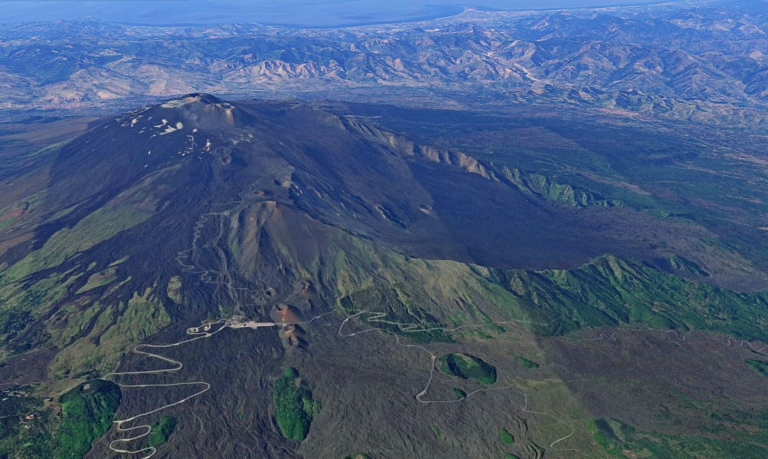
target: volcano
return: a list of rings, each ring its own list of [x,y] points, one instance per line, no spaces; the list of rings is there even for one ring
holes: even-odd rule
[[[168,283],[182,268],[207,278],[226,276],[228,289],[202,287],[195,293],[235,307],[242,303],[233,293],[235,277],[245,288],[276,289],[271,283],[291,285],[301,280],[297,273],[326,253],[329,245],[362,241],[406,256],[473,263],[502,268],[573,268],[602,253],[642,254],[642,246],[605,238],[605,231],[594,231],[575,213],[533,198],[492,167],[462,153],[418,144],[356,117],[332,112],[322,106],[296,102],[224,102],[211,95],[193,94],[117,116],[65,145],[48,171],[49,178],[30,239],[4,253],[3,262],[12,265],[81,227],[91,240],[81,247],[65,247],[61,266],[47,266],[44,276],[95,265],[71,286],[77,291],[91,274],[107,269],[113,261],[127,257],[115,279],[128,282],[111,292],[117,297]],[[292,266],[292,270],[276,274],[276,266]]]
[[[51,445],[70,435],[67,425],[87,424],[94,438],[78,437],[84,451],[98,458],[115,454],[241,457],[343,457],[360,453],[450,457],[489,456],[499,451],[487,440],[488,424],[507,429],[507,438],[525,435],[537,414],[524,408],[511,418],[502,407],[521,405],[513,381],[520,361],[530,370],[540,364],[516,355],[531,352],[553,361],[568,353],[545,340],[579,330],[641,323],[672,330],[733,331],[722,323],[744,324],[760,320],[768,302],[764,293],[738,293],[700,280],[709,276],[708,266],[695,263],[690,252],[671,253],[660,241],[686,231],[611,199],[390,131],[374,117],[355,115],[352,105],[327,102],[224,101],[207,94],[191,94],[104,120],[59,148],[36,172],[48,180],[20,201],[7,198],[8,217],[1,217],[0,287],[3,357],[0,379],[16,385],[46,383],[29,399],[51,397],[64,408],[38,431],[51,433]],[[452,380],[449,372],[434,373],[438,351],[479,355],[509,385],[492,397],[472,379]],[[531,433],[514,451],[537,451],[544,438],[553,445],[571,438],[568,422],[552,421],[548,431]],[[69,421],[66,400],[80,400],[108,410],[103,415]],[[589,450],[597,443],[582,434],[571,447]],[[762,340],[764,331],[755,328],[740,338]],[[462,441],[442,436],[442,429],[467,435]],[[577,388],[560,396],[576,404]],[[451,406],[435,428],[440,405]]]

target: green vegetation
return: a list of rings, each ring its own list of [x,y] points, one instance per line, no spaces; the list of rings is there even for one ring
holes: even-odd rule
[[[64,226],[53,234],[43,245],[10,265],[0,264],[0,344],[3,356],[22,353],[48,345],[57,349],[56,361],[52,365],[52,377],[58,379],[76,374],[82,376],[86,370],[97,373],[115,366],[120,356],[139,340],[165,325],[167,317],[161,303],[155,300],[151,312],[139,317],[132,317],[137,310],[134,302],[127,305],[123,299],[111,294],[129,280],[118,277],[118,269],[112,265],[98,272],[93,271],[107,260],[83,259],[82,254],[123,230],[145,221],[150,215],[126,204],[105,206],[80,220],[73,227]],[[94,297],[101,290],[102,297],[111,297],[107,304]],[[64,387],[50,387],[51,392],[59,392]],[[120,329],[109,333],[116,321]],[[75,298],[80,294],[88,294],[88,298]]]
[[[65,376],[95,369],[99,372],[105,372],[117,365],[121,356],[137,344],[170,322],[170,317],[161,303],[154,295],[152,290],[148,288],[143,292],[135,292],[130,300],[116,304],[104,304],[97,302],[90,304],[88,309],[80,310],[76,305],[62,310],[58,314],[68,314],[68,327],[50,331],[54,334],[52,341],[62,347],[50,365],[51,373],[57,376]],[[93,326],[85,337],[81,332],[90,317],[95,317]],[[76,337],[75,341],[70,341],[69,336]]]
[[[499,430],[499,433],[500,437],[505,446],[511,444],[515,442],[514,436],[507,430],[503,428]]]
[[[181,304],[182,300],[181,294],[181,290],[183,285],[181,278],[178,276],[174,276],[168,281],[167,291],[167,295],[174,303]]]
[[[380,312],[382,315],[371,316],[365,315],[363,319],[367,325],[407,337],[419,343],[438,342],[452,342],[451,338],[443,333],[441,329],[442,325],[435,317],[418,306],[405,304],[401,299],[396,289],[385,287],[370,287],[353,293],[344,297],[340,301],[342,307],[349,313],[354,313],[356,307],[376,313]]]
[[[348,455],[343,459],[371,459],[369,455],[364,453],[356,453],[354,454]]]
[[[0,216],[0,230],[1,230],[12,225],[12,224],[16,222],[17,218],[17,217],[7,214],[5,215]]]
[[[0,458],[17,458],[52,457],[53,443],[51,436],[47,429],[49,425],[48,412],[44,410],[42,400],[27,396],[16,396],[0,391],[0,449]],[[31,415],[32,419],[27,418]]]
[[[505,453],[505,459],[520,459],[519,456],[516,455],[511,453]]]
[[[343,281],[339,306],[347,316],[363,310],[372,313],[359,315],[359,320],[370,326],[423,342],[451,340],[451,335],[441,329],[448,322],[453,327],[466,323],[492,323],[493,319],[504,317],[527,320],[532,331],[546,335],[563,335],[576,330],[593,327],[631,325],[643,328],[714,331],[749,340],[768,340],[768,328],[753,325],[768,322],[768,292],[741,293],[668,274],[641,263],[608,255],[596,258],[576,269],[539,271],[490,269],[457,263],[383,258],[381,254],[362,252],[353,256],[347,253],[343,266],[359,266],[363,261],[354,257],[370,258],[369,262],[399,268],[380,271],[389,284],[360,287],[364,280],[356,278]],[[692,271],[696,268],[679,257],[670,257],[672,265]],[[461,306],[447,314],[444,305],[452,302]],[[405,284],[405,276],[412,280]]]
[[[630,445],[630,451],[637,451],[648,457],[661,457],[675,459],[684,459],[694,457],[717,458],[764,458],[766,450],[763,442],[765,438],[758,443],[747,442],[725,439],[714,439],[696,436],[686,436],[662,435],[647,433],[646,436],[635,438]]]
[[[148,437],[149,445],[156,448],[168,441],[168,440],[175,429],[177,421],[175,417],[163,416],[159,421],[152,424],[151,429],[152,429]]]
[[[544,175],[533,173],[525,173],[515,166],[511,169],[507,167],[501,167],[500,172],[505,178],[517,187],[524,193],[549,200],[559,201],[574,207],[584,207],[596,205],[606,207],[622,206],[624,204],[620,200],[612,199],[605,199],[583,190],[576,189],[569,184],[557,183]]]
[[[709,284],[687,280],[643,265],[611,256],[603,256],[577,269],[532,271],[518,270],[493,272],[494,278],[517,296],[513,305],[527,311],[538,325],[532,326],[535,332],[550,335],[561,335],[581,328],[627,324],[639,324],[645,327],[686,330],[693,329],[706,330],[730,334],[740,339],[755,340],[768,340],[768,330],[754,325],[768,321],[768,292],[750,293],[738,293]]]
[[[55,409],[44,404],[42,399],[30,396],[16,396],[0,392],[0,397],[3,401],[0,405],[0,458],[82,458],[88,453],[93,442],[102,435],[112,426],[115,413],[121,401],[121,392],[116,384],[103,380],[93,380],[81,384],[60,396],[61,410],[57,415]]]
[[[768,430],[766,430],[767,415],[763,412],[758,418],[751,420],[734,415],[727,415],[727,422],[722,425],[722,432],[728,434],[723,438],[710,438],[692,435],[667,435],[656,432],[638,431],[632,427],[615,419],[597,419],[590,422],[588,427],[595,441],[609,456],[620,458],[627,457],[626,452],[631,452],[634,457],[659,457],[677,459],[696,457],[728,458],[732,457],[749,458],[765,457],[765,445],[768,438]],[[747,432],[739,429],[733,429],[733,422],[746,422],[751,424],[755,420],[759,421],[756,426],[759,430]]]
[[[83,383],[61,396],[60,400],[62,407],[62,424],[55,437],[57,449],[55,457],[60,458],[82,458],[89,450],[93,441],[105,433],[112,424],[114,415],[121,401],[121,393],[119,387],[114,383],[103,380],[94,380]]]
[[[438,359],[440,363],[440,370],[446,374],[464,379],[473,379],[482,384],[487,385],[493,384],[497,380],[496,368],[479,358],[470,355],[457,353],[450,353],[442,356]]]
[[[768,362],[759,360],[747,359],[746,358],[745,362],[748,366],[762,375],[768,378]]]
[[[117,272],[115,268],[111,267],[90,276],[86,284],[77,291],[76,294],[80,294],[103,286],[108,285],[116,280],[116,274]]]
[[[134,209],[130,206],[124,205],[116,207],[105,206],[84,218],[71,228],[63,228],[50,237],[43,246],[0,273],[0,286],[22,279],[26,275],[57,266],[81,252],[95,245],[112,237],[119,232],[137,225],[149,218],[151,214]]]
[[[49,340],[51,336],[43,323],[37,319],[66,294],[69,280],[65,281],[61,276],[51,276],[40,279],[36,282],[20,283],[0,287],[0,344],[8,344],[9,350],[13,353],[21,353],[41,346]]]
[[[0,341],[7,345],[17,337],[23,337],[23,331],[31,328],[31,331],[24,337],[23,342],[19,343],[14,347],[13,351],[17,353],[23,352],[36,346],[45,343],[49,337],[44,328],[39,325],[29,326],[34,323],[34,317],[30,311],[19,309],[12,309],[0,312],[0,335],[4,336]]]
[[[454,388],[452,389],[454,393],[459,399],[463,399],[467,398],[467,393],[463,390],[458,388]]]
[[[610,455],[616,457],[622,457],[620,450],[620,440],[627,438],[626,434],[629,428],[619,421],[602,419],[591,420],[587,427],[592,432],[595,442],[601,447]]]
[[[522,356],[517,356],[516,359],[520,364],[523,367],[528,369],[539,368],[540,366],[539,364]]]
[[[307,435],[312,421],[313,409],[312,393],[299,378],[299,372],[294,368],[285,368],[284,375],[276,380],[273,399],[276,410],[277,422],[284,437],[298,441],[303,441]]]

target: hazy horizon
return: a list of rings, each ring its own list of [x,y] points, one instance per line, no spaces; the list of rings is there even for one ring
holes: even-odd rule
[[[240,0],[219,1],[203,0],[159,0],[117,1],[99,0],[94,1],[40,0],[27,1],[13,0],[0,0],[4,10],[2,23],[72,20],[91,18],[102,21],[134,24],[161,25],[231,23],[254,23],[320,27],[360,25],[387,22],[409,21],[450,16],[460,13],[464,7],[505,10],[552,9],[564,9],[586,7],[600,7],[660,3],[660,0],[545,0],[534,2],[522,0],[468,0],[435,5],[434,0],[392,0],[384,4],[368,0],[328,0],[321,2],[305,0],[264,0],[257,5]]]

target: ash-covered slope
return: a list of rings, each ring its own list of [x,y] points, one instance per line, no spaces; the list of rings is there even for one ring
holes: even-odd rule
[[[371,236],[395,234],[406,228],[428,228],[439,246],[448,237],[435,220],[418,209],[432,206],[432,199],[413,177],[406,162],[395,148],[371,141],[357,132],[349,132],[340,118],[297,103],[256,103],[240,107],[207,95],[192,95],[125,114],[71,143],[63,149],[52,174],[49,201],[50,209],[63,209],[74,205],[81,209],[93,209],[153,175],[164,174],[161,191],[168,199],[179,194],[195,199],[185,205],[202,209],[211,204],[241,200],[247,191],[252,199],[270,200],[293,205],[344,228]]]
[[[341,116],[301,103],[248,102],[233,104],[208,95],[195,94],[119,116],[65,146],[53,167],[45,207],[49,214],[46,224],[39,228],[38,246],[62,226],[70,226],[125,193],[139,194],[161,223],[152,227],[166,227],[169,219],[192,217],[235,202],[272,201],[293,207],[329,225],[417,256],[466,261],[505,267],[571,267],[605,252],[628,253],[627,244],[607,241],[562,209],[549,209],[545,203],[532,199],[491,168],[463,154],[418,145],[352,117]]]

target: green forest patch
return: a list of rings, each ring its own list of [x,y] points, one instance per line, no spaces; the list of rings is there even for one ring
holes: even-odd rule
[[[284,437],[298,441],[303,441],[308,434],[313,415],[313,406],[312,393],[299,377],[298,370],[290,367],[285,369],[283,375],[275,381],[273,400],[276,410],[276,417],[278,425]]]
[[[504,445],[509,445],[515,442],[514,436],[506,429],[502,428],[501,430],[500,428],[499,435],[501,440]]]
[[[107,431],[113,423],[114,415],[120,404],[122,394],[118,386],[111,382],[103,380],[94,380],[83,383],[61,396],[60,400],[62,407],[62,424],[55,438],[56,449],[55,458],[82,458],[90,449],[93,442]]]
[[[61,405],[59,413],[55,407],[45,405],[42,399],[26,396],[14,396],[0,392],[0,400],[4,400],[0,405],[0,458],[38,458],[81,459],[90,451],[93,442],[106,433],[113,424],[115,414],[120,404],[122,397],[119,387],[110,381],[102,380],[92,380],[81,384],[63,394],[58,400]]]
[[[148,441],[149,445],[156,448],[167,442],[176,427],[177,421],[175,417],[164,416],[159,420],[151,425],[151,431],[148,437]]]
[[[748,366],[762,375],[768,378],[768,362],[759,360],[750,359],[746,359],[745,362]]]
[[[519,364],[523,367],[527,369],[531,369],[538,368],[541,366],[538,363],[528,359],[522,356],[517,356],[516,359]]]
[[[0,457],[45,457],[51,455],[52,447],[52,439],[47,429],[49,425],[49,413],[44,409],[42,400],[34,397],[23,395],[13,395],[6,392],[0,391]]]
[[[448,375],[465,379],[472,379],[484,385],[491,385],[496,381],[497,377],[496,368],[479,358],[471,355],[458,353],[452,353],[441,356],[438,360],[440,363],[439,367],[442,372]]]
[[[452,390],[459,400],[463,400],[463,399],[467,398],[467,394],[464,390],[457,388],[453,388]]]

